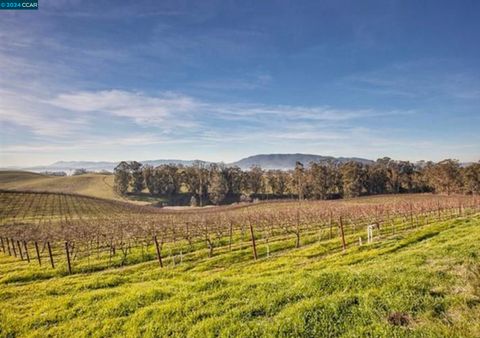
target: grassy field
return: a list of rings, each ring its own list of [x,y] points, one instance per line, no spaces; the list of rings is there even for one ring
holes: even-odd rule
[[[114,180],[114,176],[112,175],[97,173],[91,173],[75,176],[52,176],[30,172],[22,171],[0,171],[0,189],[11,190],[26,191],[47,192],[77,194],[93,197],[129,202],[140,205],[144,205],[162,202],[167,202],[167,198],[158,196],[150,196],[146,191],[142,194],[122,196],[118,194],[113,190]]]
[[[10,171],[0,171],[0,189],[7,189],[56,192],[72,193],[108,199],[119,200],[123,200],[123,198],[116,194],[113,190],[113,175],[97,174],[88,174],[76,176],[65,176],[61,177],[55,176],[51,176],[28,172]]]
[[[345,337],[373,336],[392,337],[479,337],[480,330],[480,216],[450,221],[439,222],[389,237],[369,245],[349,247],[346,253],[325,253],[325,243],[317,243],[278,253],[255,262],[236,258],[239,253],[225,253],[201,260],[160,269],[155,261],[92,273],[78,273],[67,277],[62,271],[31,265],[0,254],[0,337],[26,336],[42,337],[55,336],[143,336],[152,337],[175,336],[205,337],[224,336],[316,337],[320,336]]]

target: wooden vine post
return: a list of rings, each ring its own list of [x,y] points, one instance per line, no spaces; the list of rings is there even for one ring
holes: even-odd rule
[[[23,241],[25,251],[27,262],[30,263],[30,259],[28,250],[27,243],[26,241]]]
[[[330,209],[329,223],[330,231],[329,235],[329,239],[332,239],[333,235],[333,233],[332,226],[333,228],[332,219],[332,212]]]
[[[17,251],[16,253],[15,243],[13,239],[10,239],[10,242],[13,249],[14,256],[17,257]]]
[[[67,262],[68,273],[71,274],[72,274],[72,271],[70,258],[69,245],[68,241],[65,242],[65,247]]]
[[[12,255],[10,247],[9,240],[10,239],[6,238],[7,248],[9,256],[10,256]]]
[[[251,236],[252,245],[254,260],[257,260],[258,258],[257,254],[256,245],[255,239],[253,226],[251,221],[249,217],[249,224]]]
[[[409,203],[410,218],[410,222],[412,229],[414,225],[413,218],[413,210],[412,203]]]
[[[21,246],[20,241],[17,240],[16,242],[18,247],[21,260],[23,261],[24,259]]]
[[[47,242],[47,246],[50,259],[50,261],[52,268],[55,268],[54,261],[52,253],[51,246],[49,242]]]
[[[232,251],[233,232],[233,225],[231,220],[230,219],[229,226],[229,251]]]
[[[160,267],[163,267],[162,257],[161,255],[161,251],[157,238],[156,234],[154,237],[154,241],[155,243],[157,256],[159,263]]]
[[[41,265],[41,258],[39,249],[38,244],[35,240],[34,244],[36,252],[37,259],[39,263],[40,267]]]
[[[295,247],[298,248],[300,247],[300,214],[298,209],[297,208],[296,219],[296,225],[295,230],[296,240]]]
[[[346,245],[344,231],[343,221],[341,215],[339,219],[340,231],[341,231],[342,247],[343,251],[347,250],[346,249]]]

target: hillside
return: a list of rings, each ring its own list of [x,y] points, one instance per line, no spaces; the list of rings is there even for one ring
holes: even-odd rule
[[[0,191],[0,231],[2,225],[20,222],[24,225],[30,225],[41,224],[46,221],[53,222],[67,218],[73,220],[100,218],[107,214],[111,218],[115,216],[120,217],[126,215],[133,215],[138,218],[139,214],[142,215],[154,213],[157,210],[150,208],[145,208],[130,203],[81,195],[49,192]]]
[[[31,264],[0,254],[0,282],[2,305],[0,309],[0,336],[44,336],[148,337],[171,336],[196,337],[231,336],[254,337],[315,337],[319,336],[344,337],[376,336],[381,337],[478,337],[480,333],[480,259],[480,218],[475,217],[435,223],[424,228],[395,235],[369,245],[350,247],[346,253],[326,253],[322,245],[314,244],[255,261],[238,261],[238,253],[223,254],[198,262],[186,262],[175,267],[169,259],[167,268],[160,269],[155,261],[117,269],[66,276],[61,271]]]
[[[100,162],[92,161],[60,161],[44,166],[39,166],[23,168],[22,169],[39,172],[52,171],[61,171],[70,172],[76,169],[85,169],[89,171],[108,171],[113,172],[114,168],[118,165],[118,162],[98,161]],[[156,160],[145,160],[140,162],[145,165],[157,166],[166,164],[186,165],[185,166],[191,165],[196,161],[192,160],[164,159],[160,159]]]
[[[320,162],[329,160],[342,163],[350,161],[356,161],[367,164],[373,162],[371,160],[359,158],[354,158],[336,157],[296,153],[298,154],[263,154],[251,156],[230,164],[238,166],[243,169],[247,169],[254,165],[258,165],[265,169],[293,169],[297,161],[307,165],[311,162]]]
[[[116,200],[125,200],[113,191],[113,175],[95,174],[88,174],[76,176],[50,176],[28,172],[16,171],[0,171],[0,189],[41,191],[58,192],[71,193]]]
[[[253,165],[258,165],[265,169],[290,169],[294,168],[296,162],[299,161],[306,165],[312,162],[331,160],[342,163],[352,160],[367,164],[373,162],[367,159],[352,157],[337,157],[296,153],[298,154],[260,154],[241,159],[235,162],[226,164],[230,166],[238,166],[243,169],[248,169]],[[70,172],[76,169],[85,169],[89,171],[103,171],[101,170],[112,171],[118,164],[118,162],[113,162],[103,161],[99,162],[89,161],[59,161],[49,165],[42,166],[19,168],[18,169],[37,172],[54,171],[63,171]],[[145,165],[150,165],[154,167],[165,164],[172,164],[189,166],[200,160],[159,159],[155,160],[145,160],[139,161]],[[212,162],[204,161],[199,161],[207,164]]]

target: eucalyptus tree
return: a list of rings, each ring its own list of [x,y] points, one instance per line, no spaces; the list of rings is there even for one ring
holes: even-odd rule
[[[145,184],[150,193],[153,194],[158,193],[156,184],[155,175],[154,176],[155,170],[153,167],[149,165],[145,165],[143,168],[143,173]]]
[[[305,177],[305,169],[303,163],[297,161],[295,165],[294,173],[294,177],[296,188],[297,195],[299,200],[303,200],[306,186]]]
[[[365,172],[362,164],[354,161],[350,161],[343,164],[340,168],[342,175],[343,188],[343,192],[345,197],[357,197],[361,195],[364,186]]]
[[[476,194],[476,195],[480,194],[480,162],[474,163],[467,166],[462,170],[462,178],[463,182],[464,192],[471,194]]]
[[[120,194],[125,194],[128,190],[130,179],[130,175],[128,162],[122,161],[114,168],[114,189]]]
[[[260,166],[255,166],[250,167],[250,169],[246,174],[246,176],[248,187],[251,193],[255,195],[258,195],[262,188],[263,180],[263,176],[264,172]]]
[[[228,192],[228,182],[225,176],[225,172],[222,168],[217,165],[211,165],[210,170],[208,189],[208,195],[212,203],[217,205],[221,203],[225,198]]]
[[[128,165],[131,175],[131,180],[130,184],[134,193],[138,193],[144,190],[145,188],[145,183],[143,174],[142,169],[142,164],[136,161],[131,161]]]

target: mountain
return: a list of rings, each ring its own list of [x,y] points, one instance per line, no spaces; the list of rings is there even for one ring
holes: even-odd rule
[[[27,167],[9,167],[4,169],[19,169],[31,171],[36,172],[49,172],[64,171],[68,173],[72,172],[76,169],[85,169],[88,171],[96,171],[94,172],[107,171],[112,172],[119,162],[95,161],[59,161],[52,164],[43,166]],[[158,159],[160,160],[152,160],[138,161],[145,165],[147,164],[155,167],[164,164],[181,164],[187,166],[191,165],[196,161],[192,160]],[[207,162],[201,161],[207,163]]]
[[[251,156],[230,164],[238,166],[243,169],[247,169],[254,165],[258,165],[264,169],[281,169],[286,170],[294,168],[297,161],[307,165],[311,162],[321,162],[330,160],[335,162],[344,163],[350,161],[354,161],[366,164],[370,164],[374,161],[366,159],[353,157],[337,157],[298,153],[294,154],[262,154]]]
[[[251,156],[229,164],[229,166],[237,166],[243,169],[248,169],[254,165],[258,165],[265,169],[280,169],[284,170],[293,169],[297,161],[302,162],[305,166],[312,162],[316,162],[330,160],[342,163],[352,160],[366,164],[374,162],[367,159],[353,157],[349,158],[304,154],[296,153],[298,154],[263,154]],[[108,171],[112,172],[119,162],[112,162],[102,161],[98,162],[92,161],[59,161],[52,164],[44,166],[38,166],[25,168],[11,167],[4,169],[19,169],[37,172],[50,172],[63,171],[70,173],[77,169],[84,169],[97,172],[102,171]],[[154,167],[164,164],[174,164],[188,166],[193,164],[196,160],[160,159],[156,160],[150,160],[138,161],[141,163],[150,165]],[[207,164],[212,162],[200,161]]]

